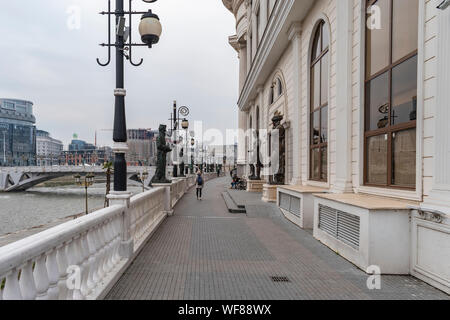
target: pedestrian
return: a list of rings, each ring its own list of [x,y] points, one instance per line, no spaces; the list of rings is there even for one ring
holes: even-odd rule
[[[204,183],[203,176],[202,178],[202,173],[200,170],[197,174],[196,185],[196,192],[197,200],[202,200],[202,191]]]

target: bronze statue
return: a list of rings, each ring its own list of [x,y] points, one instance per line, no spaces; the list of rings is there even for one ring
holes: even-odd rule
[[[274,172],[273,179],[271,179],[270,184],[275,185],[285,185],[285,157],[286,153],[285,148],[285,129],[281,122],[283,120],[283,116],[277,112],[272,119],[273,126],[273,130],[278,130],[279,144],[279,150],[272,150],[272,154],[278,154],[279,167],[277,172]]]
[[[157,166],[155,174],[151,181],[151,184],[156,183],[171,183],[171,181],[166,178],[166,165],[167,153],[173,151],[170,147],[166,145],[166,125],[160,125],[159,130],[159,135],[157,141]]]

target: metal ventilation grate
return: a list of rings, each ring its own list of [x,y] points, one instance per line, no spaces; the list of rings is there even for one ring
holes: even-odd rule
[[[281,208],[300,218],[301,218],[301,213],[300,198],[286,194],[281,192],[280,195],[280,208]]]
[[[359,248],[360,236],[360,217],[341,211],[331,208],[327,206],[319,205],[319,228],[337,239],[357,249]]]
[[[282,282],[286,283],[291,281],[290,280],[288,277],[284,276],[272,276],[271,278],[273,282]]]

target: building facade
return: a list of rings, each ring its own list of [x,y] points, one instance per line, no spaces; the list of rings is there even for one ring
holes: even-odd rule
[[[41,130],[36,130],[36,143],[37,165],[40,166],[45,166],[58,165],[62,164],[61,161],[61,157],[63,149],[63,143],[59,140],[52,138],[48,132]]]
[[[128,138],[127,142],[128,146],[127,156],[127,162],[130,164],[139,166],[148,165],[156,165],[156,136],[158,135],[158,131],[153,130],[149,129],[128,129],[127,132]]]
[[[450,293],[450,125],[449,91],[450,69],[450,8],[440,7],[440,0],[224,0],[224,5],[236,16],[236,35],[230,37],[229,42],[238,53],[240,63],[238,113],[239,120],[238,163],[240,175],[252,176],[260,159],[252,154],[258,148],[260,157],[273,159],[273,154],[283,153],[277,171],[260,175],[264,188],[264,200],[276,200],[286,217],[301,227],[314,229],[314,237],[364,270],[373,265],[380,267],[382,273],[411,274]],[[271,135],[275,133],[273,119],[281,119],[275,132],[284,132],[275,149]],[[285,186],[270,184],[273,174],[282,173]],[[258,135],[267,135],[268,147],[264,149]]]
[[[36,164],[36,129],[35,124],[36,120],[33,114],[33,102],[15,99],[0,99],[0,166],[27,166]]]

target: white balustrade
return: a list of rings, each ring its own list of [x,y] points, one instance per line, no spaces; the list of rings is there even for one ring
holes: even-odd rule
[[[123,271],[122,267],[134,257],[168,213],[167,208],[172,208],[196,182],[196,175],[185,178],[175,179],[170,186],[170,192],[168,187],[157,187],[131,198],[129,206],[117,204],[65,223],[0,248],[0,300],[77,300],[97,298],[108,285],[107,281],[118,277],[111,276]],[[120,253],[121,244],[129,239],[133,245],[133,257],[123,257]],[[205,182],[211,178],[212,174],[204,174]]]

